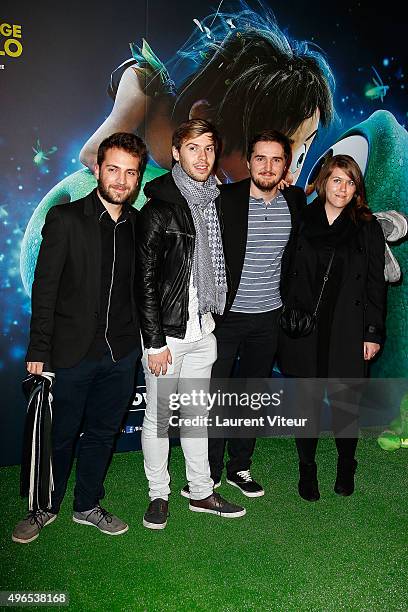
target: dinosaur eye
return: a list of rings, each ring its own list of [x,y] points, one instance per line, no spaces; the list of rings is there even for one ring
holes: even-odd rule
[[[347,154],[354,158],[364,175],[367,166],[368,158],[368,141],[361,135],[351,135],[337,142],[324,152],[314,165],[308,176],[305,190],[308,197],[308,202],[312,201],[317,195],[314,188],[314,184],[322,166],[327,159],[339,154]]]
[[[293,155],[290,170],[291,173],[295,173],[303,164],[305,158],[306,152],[306,145],[304,142],[295,152]]]

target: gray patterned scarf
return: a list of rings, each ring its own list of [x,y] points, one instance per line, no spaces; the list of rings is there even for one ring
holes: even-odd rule
[[[215,201],[219,194],[215,178],[211,175],[205,182],[199,182],[190,177],[177,162],[172,168],[172,175],[176,185],[187,202],[191,212],[196,232],[196,237],[193,261],[193,283],[197,290],[200,314],[211,312],[222,315],[225,306],[227,287],[224,257],[219,222],[216,209]]]

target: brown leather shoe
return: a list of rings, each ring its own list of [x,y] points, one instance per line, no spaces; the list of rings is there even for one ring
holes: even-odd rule
[[[236,518],[244,516],[246,512],[245,508],[228,502],[217,493],[214,493],[207,498],[200,500],[196,500],[190,499],[189,509],[195,512],[199,512],[212,513],[225,518]]]
[[[143,518],[143,526],[147,528],[157,530],[165,528],[167,524],[168,512],[168,501],[160,498],[157,498],[151,501],[145,514]]]

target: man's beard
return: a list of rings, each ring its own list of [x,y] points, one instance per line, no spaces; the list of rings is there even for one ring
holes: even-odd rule
[[[278,178],[264,179],[262,181],[255,177],[251,175],[251,179],[255,186],[260,190],[264,192],[269,192],[276,187],[279,183],[282,177]]]
[[[213,165],[210,166],[206,175],[201,174],[195,171],[194,166],[186,161],[181,157],[178,162],[185,173],[193,180],[198,182],[203,183],[207,181],[211,175],[213,170]]]
[[[138,191],[138,184],[134,189],[129,192],[123,192],[123,194],[116,192],[109,191],[106,187],[104,182],[99,179],[97,185],[98,183],[98,191],[101,197],[107,202],[111,204],[120,206],[127,203],[131,204],[135,201]]]
[[[204,183],[207,181],[211,174],[211,171],[205,178],[204,175],[199,174],[195,174],[194,171],[190,170],[187,172],[186,170],[186,174],[193,180],[200,183]]]

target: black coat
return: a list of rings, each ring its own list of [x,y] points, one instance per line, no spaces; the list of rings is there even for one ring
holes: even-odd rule
[[[367,363],[363,358],[363,344],[365,340],[381,344],[384,340],[384,332],[386,285],[384,278],[384,259],[385,245],[383,233],[375,217],[371,221],[360,221],[347,242],[341,246],[343,265],[339,286],[334,288],[337,293],[329,332],[327,375],[331,377],[364,377],[367,373]],[[293,242],[289,257],[290,261],[283,280],[283,299],[285,305],[299,307],[313,313],[321,284],[316,282],[319,253],[307,237],[307,223],[313,223],[314,214],[313,207],[317,205],[317,201],[305,208],[299,234]],[[281,330],[278,355],[278,365],[285,374],[300,377],[317,377],[317,359],[318,335],[316,331],[303,338],[291,339]]]
[[[220,186],[220,220],[227,274],[228,288],[227,303],[222,317],[215,316],[218,325],[229,311],[234,301],[240,282],[245,256],[247,241],[250,189],[250,179],[246,179],[239,182]],[[302,188],[291,186],[283,190],[283,194],[287,202],[291,217],[292,227],[288,243],[282,257],[282,274],[284,277],[288,264],[288,256],[299,221],[300,213],[306,204],[306,198]]]
[[[73,367],[86,355],[94,338],[97,329],[100,305],[101,249],[100,231],[94,193],[94,192],[76,202],[55,206],[48,211],[42,233],[43,238],[37,262],[32,290],[32,313],[30,331],[30,339],[26,360],[48,363],[57,368],[66,368]],[[134,296],[134,257],[132,257],[131,276],[129,280],[132,299],[132,315],[137,331],[139,328]],[[130,219],[134,236],[134,219],[138,214],[135,209],[130,208]]]

